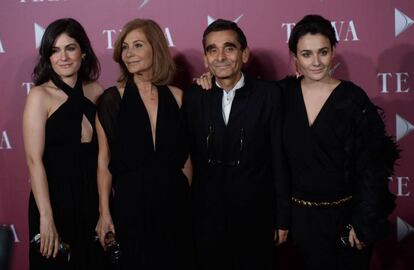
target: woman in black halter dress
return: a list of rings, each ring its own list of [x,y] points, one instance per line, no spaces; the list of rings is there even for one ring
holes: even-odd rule
[[[91,269],[102,264],[100,251],[94,240],[94,228],[98,215],[98,199],[96,183],[96,173],[98,148],[95,127],[95,118],[96,108],[94,103],[103,90],[95,81],[99,75],[99,64],[84,30],[78,22],[72,19],[60,19],[50,24],[45,31],[40,49],[40,58],[33,74],[35,85],[28,97],[23,118],[24,141],[32,188],[29,201],[29,236],[32,240],[39,232],[41,237],[40,253],[32,246],[30,250],[30,269]],[[70,259],[58,253],[59,240],[70,245],[71,254]]]
[[[191,250],[188,197],[189,183],[183,172],[188,156],[180,107],[182,92],[178,88],[166,85],[172,80],[175,68],[161,28],[154,21],[136,19],[126,24],[115,45],[114,58],[121,66],[122,73],[118,87],[111,87],[99,99],[97,128],[99,144],[98,173],[98,185],[100,201],[100,217],[97,227],[97,232],[103,245],[105,234],[109,231],[114,231],[122,253],[119,263],[119,269],[143,269],[147,270],[160,269],[189,269],[191,265]]]

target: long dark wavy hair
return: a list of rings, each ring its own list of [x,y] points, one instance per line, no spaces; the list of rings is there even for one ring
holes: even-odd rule
[[[90,40],[81,24],[77,21],[71,18],[62,18],[64,19],[59,19],[49,24],[44,33],[39,50],[39,59],[33,71],[32,78],[35,85],[40,85],[50,80],[54,72],[51,66],[50,57],[52,54],[52,49],[56,40],[61,34],[65,33],[72,38],[75,39],[80,46],[82,52],[85,56],[82,61],[81,67],[78,72],[78,75],[82,82],[89,82],[96,81],[100,74],[100,64],[91,46]]]

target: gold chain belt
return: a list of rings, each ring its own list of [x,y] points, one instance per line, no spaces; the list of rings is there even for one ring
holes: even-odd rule
[[[308,201],[292,197],[292,200],[296,205],[306,207],[335,207],[340,206],[348,202],[352,199],[352,196],[348,196],[339,200],[330,202],[325,201],[321,202],[316,202]]]

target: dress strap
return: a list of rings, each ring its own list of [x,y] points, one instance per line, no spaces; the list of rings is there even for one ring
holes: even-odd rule
[[[81,97],[83,97],[83,93],[82,82],[79,76],[75,85],[73,88],[68,85],[59,78],[57,74],[53,72],[52,76],[51,77],[52,82],[60,89],[65,92],[66,95],[71,98],[76,96]]]

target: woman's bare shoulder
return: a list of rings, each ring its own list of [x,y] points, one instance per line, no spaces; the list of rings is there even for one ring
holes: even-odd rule
[[[57,91],[58,89],[53,85],[48,83],[44,83],[44,84],[36,86],[32,88],[31,89],[28,95],[27,100],[29,102],[33,102],[42,104],[46,104],[50,102],[57,95]]]
[[[84,91],[84,95],[89,99],[95,103],[97,103],[96,102],[100,95],[101,96],[104,91],[104,89],[100,83],[96,81],[95,82],[91,82],[83,85]]]

